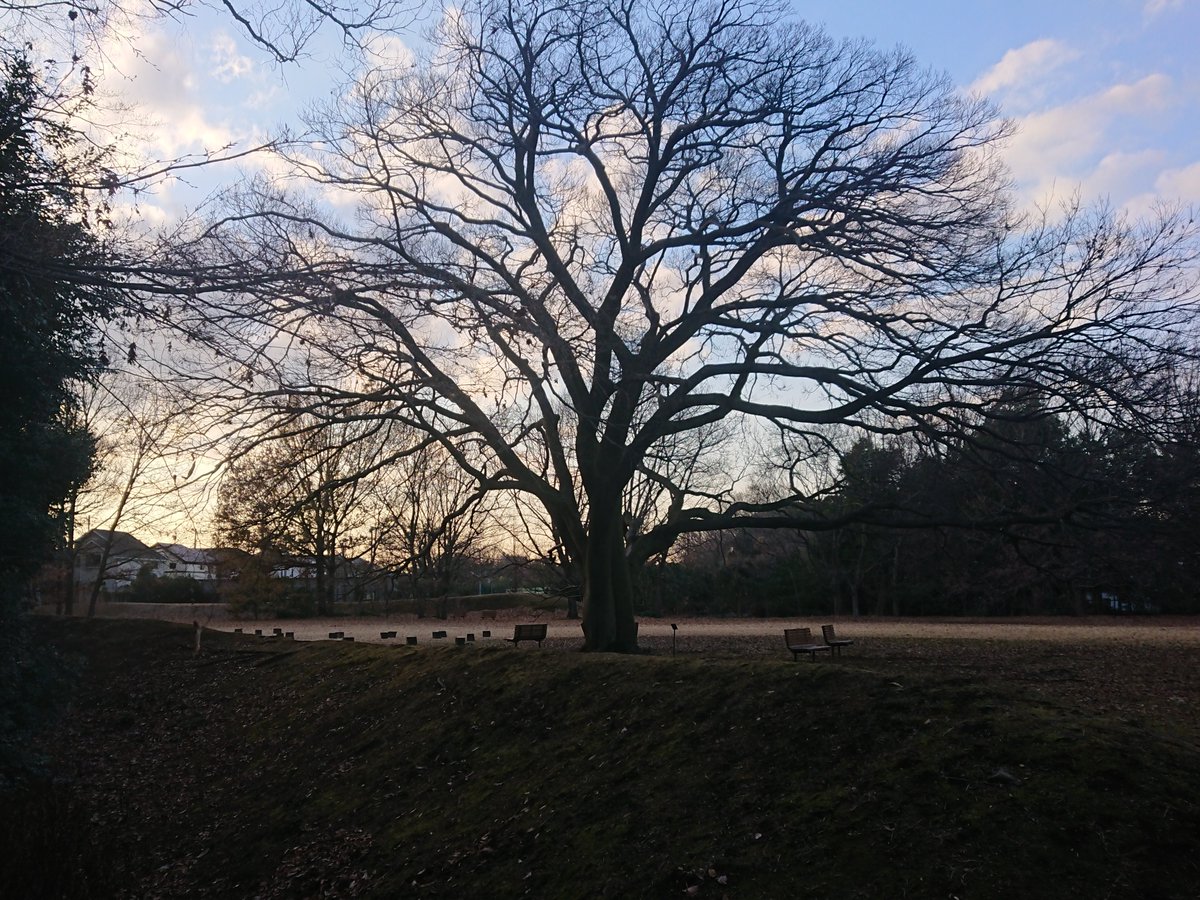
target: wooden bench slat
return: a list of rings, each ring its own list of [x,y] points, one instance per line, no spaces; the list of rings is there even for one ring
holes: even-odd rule
[[[527,623],[514,625],[514,634],[512,638],[506,639],[518,646],[521,641],[526,640],[536,641],[539,647],[547,635],[547,623]]]
[[[828,646],[839,656],[842,648],[853,645],[853,639],[839,639],[836,634],[834,626],[830,624],[822,626],[822,636],[825,644]]]
[[[810,660],[815,661],[816,653],[831,651],[832,649],[828,644],[818,643],[814,639],[810,628],[791,628],[784,631],[784,638],[787,649],[792,652],[794,660],[798,659],[799,652],[807,652],[810,656]]]

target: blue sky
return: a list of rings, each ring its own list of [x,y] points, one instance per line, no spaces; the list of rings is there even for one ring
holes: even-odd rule
[[[865,38],[881,46],[905,45],[922,64],[947,73],[957,86],[986,93],[1019,128],[1005,152],[1021,197],[1026,203],[1047,203],[1078,190],[1089,200],[1106,199],[1137,214],[1157,200],[1200,202],[1200,0],[1071,0],[983,2],[846,0],[841,3],[796,1],[798,16],[823,24],[833,36]],[[307,102],[328,97],[342,80],[336,43],[316,44],[313,57],[299,65],[277,68],[243,39],[229,20],[205,11],[180,22],[158,22],[131,42],[114,42],[109,48],[105,88],[136,103],[147,126],[143,131],[158,156],[168,157],[233,143],[244,146],[294,118]],[[154,217],[196,201],[197,188],[165,186],[143,211]],[[206,189],[237,174],[236,170],[192,179]],[[403,40],[416,41],[422,24]]]
[[[1141,212],[1153,197],[1200,202],[1200,4],[1197,0],[1111,0],[1096,2],[1007,0],[1003,2],[799,3],[800,14],[824,23],[831,33],[866,37],[880,44],[903,44],[926,64],[948,73],[957,86],[974,88],[990,96],[1019,127],[1007,156],[1024,196],[1043,201],[1054,188],[1060,195],[1078,188],[1089,198],[1106,198]]]

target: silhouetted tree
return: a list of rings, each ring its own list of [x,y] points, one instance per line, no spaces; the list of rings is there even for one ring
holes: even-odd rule
[[[1170,214],[1136,225],[1108,213],[1069,209],[1040,221],[1022,222],[1012,210],[995,147],[1009,130],[985,101],[967,97],[905,55],[832,39],[768,2],[644,3],[639,0],[497,1],[448,14],[416,67],[360,72],[352,91],[317,119],[290,161],[328,196],[363,202],[345,222],[264,182],[248,187],[228,216],[173,244],[163,267],[212,281],[213,301],[193,304],[192,334],[217,341],[238,374],[225,385],[229,395],[299,393],[334,419],[368,396],[439,442],[484,491],[520,492],[543,506],[553,535],[581,573],[586,644],[594,650],[632,650],[636,644],[632,568],[665,552],[682,534],[734,527],[831,527],[837,523],[802,472],[827,443],[830,426],[947,441],[975,429],[999,385],[1020,389],[1049,412],[1142,423],[1193,315],[1196,226]],[[734,461],[693,482],[661,464],[679,437],[719,423],[729,437],[693,459]],[[636,478],[655,480],[671,499],[643,523],[625,506]],[[777,495],[746,499],[754,445],[778,467]],[[269,348],[299,338],[317,366],[281,365]]]
[[[73,134],[38,118],[38,79],[29,60],[19,57],[7,61],[0,86],[0,381],[6,388],[0,411],[0,541],[0,567],[8,593],[63,541],[62,501],[90,474],[95,441],[71,410],[77,403],[75,387],[93,376],[104,363],[97,326],[114,310],[115,293],[70,282],[54,275],[65,266],[83,268],[107,262],[102,241],[88,226],[98,207],[74,186],[87,175],[78,168],[88,161],[69,158]]]

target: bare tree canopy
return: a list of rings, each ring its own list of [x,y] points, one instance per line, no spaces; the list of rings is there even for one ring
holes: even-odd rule
[[[345,581],[356,563],[368,568],[372,583],[389,592],[402,579],[415,599],[435,592],[443,601],[469,565],[484,551],[490,513],[473,480],[461,473],[437,443],[401,427],[386,414],[331,423],[299,410],[291,423],[273,422],[278,427],[232,464],[222,479],[214,517],[215,535],[222,546],[258,556],[239,560],[251,570],[298,563],[312,572],[317,612],[330,615],[339,596],[338,577]],[[238,599],[255,608],[272,593],[260,581]]]
[[[963,95],[903,53],[832,39],[768,2],[500,1],[447,14],[426,58],[410,69],[365,71],[342,103],[319,116],[289,160],[328,203],[305,202],[264,182],[242,192],[235,211],[172,245],[160,277],[165,290],[173,270],[220,289],[192,306],[194,335],[220,345],[230,363],[225,388],[264,397],[301,395],[316,415],[338,420],[368,402],[436,438],[483,489],[523,493],[544,507],[553,535],[581,572],[588,648],[627,650],[636,646],[630,567],[664,551],[683,533],[739,525],[814,526],[804,465],[836,426],[937,438],[973,427],[1002,389],[1036,399],[1043,410],[1112,421],[1167,422],[1171,368],[1187,349],[1196,298],[1196,229],[1190,218],[1166,212],[1151,223],[1129,223],[1105,211],[1063,210],[1029,223],[1012,210],[997,153],[1008,129],[984,100]],[[748,446],[760,447],[775,467],[770,491],[748,492]],[[342,221],[320,212],[352,203],[356,213]]]
[[[357,47],[378,31],[408,25],[421,4],[418,0],[299,0],[277,3],[236,0],[148,0],[144,3],[124,3],[119,0],[0,0],[0,25],[5,25],[0,47],[11,49],[14,44],[40,38],[68,42],[74,49],[77,63],[89,47],[110,33],[124,34],[140,21],[164,18],[185,19],[206,8],[227,16],[246,38],[277,63],[293,63],[302,58],[313,39],[324,29],[337,33],[345,44]]]

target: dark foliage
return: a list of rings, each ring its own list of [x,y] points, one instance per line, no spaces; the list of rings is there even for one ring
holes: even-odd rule
[[[882,444],[860,439],[842,457],[838,484],[824,502],[829,519],[850,518],[850,524],[828,530],[785,533],[746,530],[713,535],[684,549],[678,564],[662,568],[642,589],[643,610],[746,615],[941,615],[1006,616],[1101,613],[1200,613],[1200,522],[1200,457],[1190,433],[1159,443],[1117,428],[1073,431],[1063,417],[1048,414],[1033,405],[1002,401],[964,439],[934,447],[896,440]]]
[[[27,736],[48,704],[58,670],[53,659],[27,644],[21,605],[30,576],[64,540],[63,501],[91,472],[95,441],[74,415],[72,387],[103,365],[95,324],[113,313],[112,294],[86,287],[87,273],[103,253],[91,229],[104,211],[88,204],[81,185],[97,159],[89,153],[70,153],[75,135],[43,115],[41,104],[48,100],[28,59],[17,57],[0,62],[0,272],[0,524],[0,785],[16,781],[33,770],[37,761],[27,748]],[[26,821],[19,810],[5,806],[5,819],[19,823]],[[10,896],[35,896],[21,891]]]
[[[215,599],[206,595],[202,584],[191,577],[156,577],[150,572],[140,573],[130,586],[128,595],[120,598],[133,602],[150,603],[197,603]]]
[[[4,403],[0,405],[0,512],[0,569],[8,579],[26,577],[62,539],[62,523],[54,510],[71,489],[89,476],[94,447],[92,436],[72,423],[72,385],[91,376],[104,362],[95,324],[114,312],[113,294],[86,285],[89,270],[100,262],[104,249],[91,228],[106,215],[104,209],[88,202],[82,186],[98,161],[93,155],[69,153],[77,136],[44,116],[39,105],[46,100],[30,61],[19,57],[7,61],[0,90],[0,382],[4,387]]]

